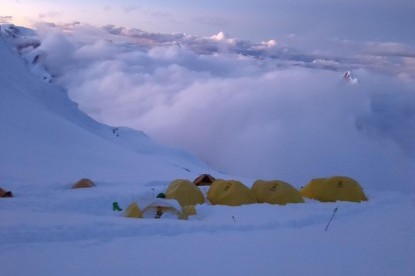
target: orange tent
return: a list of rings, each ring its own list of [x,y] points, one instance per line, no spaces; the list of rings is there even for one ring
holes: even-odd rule
[[[7,191],[1,188],[0,189],[0,198],[13,197],[13,195],[11,191]]]
[[[208,174],[202,174],[193,181],[194,184],[198,186],[207,186],[212,184],[216,179],[210,175]]]
[[[87,188],[94,187],[96,186],[94,182],[91,180],[86,178],[82,178],[84,179],[81,179],[75,183],[73,184],[72,189],[83,188]]]

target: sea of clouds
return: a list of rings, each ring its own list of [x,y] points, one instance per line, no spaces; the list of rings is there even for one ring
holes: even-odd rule
[[[40,44],[39,48],[22,50],[30,65],[43,65],[52,76],[54,82],[66,88],[70,96],[88,114],[99,121],[116,126],[121,125],[143,130],[155,139],[169,145],[183,148],[195,154],[214,168],[236,175],[258,178],[285,180],[297,186],[304,186],[311,178],[338,175],[347,175],[356,178],[363,186],[371,188],[411,190],[415,172],[415,49],[410,45],[392,42],[374,42],[328,41],[326,49],[307,51],[285,46],[284,42],[274,41],[252,42],[229,37],[222,32],[210,37],[199,37],[183,34],[159,34],[113,26],[95,27],[77,23],[64,25],[42,24],[35,27]],[[343,77],[349,69],[352,75],[348,80]]]

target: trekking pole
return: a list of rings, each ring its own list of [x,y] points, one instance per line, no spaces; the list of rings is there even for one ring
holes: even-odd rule
[[[333,213],[325,229],[325,231],[327,231],[330,224],[336,213],[338,209],[337,206],[333,211]]]

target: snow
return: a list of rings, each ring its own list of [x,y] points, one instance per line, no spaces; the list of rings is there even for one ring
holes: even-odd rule
[[[415,218],[411,215],[415,201],[413,196],[389,193],[374,194],[367,203],[324,203],[309,201],[303,204],[291,204],[284,206],[257,204],[236,207],[201,205],[197,206],[198,215],[187,221],[168,219],[127,219],[111,209],[111,202],[118,200],[123,209],[137,194],[149,194],[150,186],[133,192],[124,185],[123,189],[99,185],[94,189],[72,190],[63,188],[52,191],[29,191],[19,194],[16,198],[2,200],[0,215],[2,219],[0,253],[4,275],[112,275],[116,274],[131,275],[252,275],[256,273],[263,275],[302,275],[306,274],[337,275],[411,275],[413,270]],[[327,231],[323,230],[336,206],[338,210]]]
[[[160,145],[141,132],[127,128],[103,125],[93,120],[79,110],[76,104],[67,97],[66,91],[32,74],[24,63],[7,45],[3,32],[0,42],[0,187],[12,191],[15,197],[0,199],[0,251],[1,275],[218,275],[412,275],[415,268],[415,217],[413,213],[415,205],[415,194],[396,191],[364,190],[369,198],[369,202],[357,203],[342,202],[326,203],[309,200],[302,204],[275,205],[255,204],[233,207],[204,204],[196,206],[197,214],[186,221],[173,219],[129,219],[112,210],[112,203],[116,201],[124,209],[134,200],[142,207],[142,202],[165,190],[169,182],[177,178],[193,179],[201,173],[208,172],[217,177],[234,178],[214,171],[188,153]],[[89,177],[97,183],[95,188],[71,190],[71,184],[82,177]],[[335,208],[339,208],[326,232],[326,226]],[[252,179],[238,178],[247,185],[252,185]]]
[[[159,145],[141,132],[126,128],[119,128],[107,126],[98,123],[79,111],[76,104],[68,99],[65,91],[54,85],[40,81],[37,77],[30,74],[22,61],[12,54],[6,46],[5,41],[1,39],[0,44],[1,59],[0,68],[1,95],[0,108],[1,115],[0,122],[2,129],[0,136],[2,141],[0,148],[2,153],[0,160],[2,167],[2,178],[12,179],[17,182],[44,183],[46,178],[49,182],[56,182],[65,179],[78,178],[82,176],[107,180],[128,181],[132,179],[149,179],[148,175],[158,175],[163,179],[169,179],[173,176],[178,176],[188,171],[188,175],[195,176],[207,167],[194,157],[184,152]]]

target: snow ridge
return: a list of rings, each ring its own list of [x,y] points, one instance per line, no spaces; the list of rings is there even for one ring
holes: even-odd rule
[[[100,124],[79,110],[78,105],[69,99],[65,90],[57,86],[51,81],[43,81],[29,71],[24,61],[17,56],[22,39],[29,31],[11,25],[1,26],[0,47],[0,80],[2,84],[0,88],[0,123],[2,130],[0,136],[2,140],[0,162],[2,166],[1,179],[6,182],[29,183],[33,182],[40,183],[72,180],[85,176],[102,179],[106,179],[104,171],[109,180],[128,181],[151,178],[155,176],[170,178],[171,174],[179,176],[183,173],[195,176],[206,168],[204,164],[189,154],[183,151],[166,147],[155,142],[142,132],[123,127],[114,127]],[[29,47],[36,47],[37,43],[34,39]],[[140,174],[134,166],[143,170]]]

